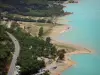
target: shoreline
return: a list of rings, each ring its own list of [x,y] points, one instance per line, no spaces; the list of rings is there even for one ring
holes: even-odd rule
[[[53,41],[53,44],[58,45],[58,46],[61,45],[65,46],[61,48],[63,48],[68,46],[68,45],[74,48],[76,48],[76,50],[71,52],[65,53],[65,58],[63,62],[61,63],[56,63],[57,67],[57,69],[53,70],[54,71],[50,70],[51,74],[49,75],[62,75],[62,71],[63,72],[68,69],[75,66],[77,63],[71,59],[72,54],[73,55],[80,54],[89,54],[93,53],[93,51],[79,46],[76,46],[72,44],[69,44],[65,43],[67,44],[61,43],[60,44],[58,40],[58,42],[56,41],[57,42]],[[53,63],[52,65],[54,65]],[[60,65],[59,66],[59,64],[60,64]]]
[[[75,49],[75,51],[73,51],[73,50],[65,54],[65,60],[61,63],[55,63],[57,62],[53,61],[54,62],[49,65],[46,65],[46,68],[49,69],[47,67],[51,68],[49,67],[54,67],[56,64],[57,68],[53,70],[50,70],[51,74],[49,75],[63,75],[61,73],[66,70],[72,67],[77,64],[75,61],[71,60],[70,56],[72,55],[79,54],[89,54],[93,53],[93,51],[89,49],[83,48],[83,47],[72,44],[57,40],[53,39],[64,33],[64,32],[68,32],[73,29],[72,28],[70,25],[64,25],[66,24],[62,25],[56,25],[52,27],[48,27],[44,29],[46,29],[45,31],[47,32],[46,30],[50,29],[49,30],[49,33],[45,34],[47,35],[44,35],[44,37],[48,36],[51,37],[52,41],[51,39],[51,42],[58,47],[63,48],[65,48],[66,51],[67,47]],[[63,19],[65,19],[65,16],[68,16],[70,15],[66,15],[62,17],[57,18],[58,22],[57,20],[58,24],[62,22],[63,22],[67,21]],[[32,35],[35,34],[36,36],[36,33],[32,33],[34,28],[35,27],[36,29],[36,27],[35,23],[31,24],[30,23],[30,27],[31,27],[29,31],[27,32],[31,31]],[[39,28],[38,24],[37,26],[37,28],[38,29],[34,30],[34,32],[38,30]],[[24,29],[24,25],[22,28]],[[68,19],[67,22],[69,22]],[[29,27],[29,26],[27,23],[28,27]],[[44,27],[46,27],[45,25]],[[32,27],[33,29],[31,29]]]
[[[88,49],[83,47],[72,44],[57,40],[53,39],[64,33],[65,32],[67,32],[71,30],[72,29],[69,29],[67,28],[71,26],[69,25],[59,25],[61,26],[57,26],[53,27],[53,28],[47,36],[51,37],[51,42],[58,47],[65,48],[65,51],[67,47],[72,48],[76,49],[74,50],[76,51],[72,51],[65,54],[65,61],[64,59],[63,63],[52,63],[53,67],[55,65],[57,65],[57,68],[54,70],[50,70],[50,72],[51,74],[49,75],[61,75],[62,72],[70,68],[70,67],[74,67],[72,66],[76,65],[76,62],[72,60],[71,60],[70,56],[72,55],[79,54],[89,54],[94,53],[93,50]],[[49,66],[51,65],[46,65]],[[60,20],[59,21],[60,23]]]
[[[62,42],[58,40],[54,40],[53,38],[55,37],[56,38],[59,34],[60,36],[60,32],[62,32],[58,29],[61,29],[61,31],[64,27],[65,26],[67,25],[64,25],[61,27],[60,28],[55,26],[52,30],[51,33],[48,34],[49,37],[51,37],[51,42],[55,45],[59,47],[64,48],[68,47],[76,49],[75,51],[69,52],[65,54],[65,61],[64,59],[63,63],[56,63],[57,67],[58,68],[52,71],[51,69],[50,72],[51,74],[49,75],[61,75],[62,72],[74,66],[75,64],[76,66],[76,62],[72,60],[71,60],[70,56],[72,55],[79,54],[89,54],[93,53],[93,50],[88,49],[83,47],[72,44]],[[54,34],[54,31],[58,31],[56,32]],[[52,65],[56,65],[54,64],[52,63]],[[66,29],[66,31],[67,31],[67,30]],[[60,64],[60,65],[59,66],[59,64]],[[50,66],[50,65],[49,64],[49,66]]]
[[[49,32],[45,35],[44,36],[44,37],[48,36],[51,37],[52,41],[51,39],[51,42],[58,47],[63,48],[65,48],[66,51],[67,47],[70,48],[72,48],[76,51],[73,51],[73,50],[65,54],[65,61],[64,59],[63,63],[55,63],[55,61],[49,65],[46,65],[46,69],[48,66],[50,68],[51,67],[55,67],[53,66],[57,65],[57,68],[54,70],[50,70],[51,74],[49,75],[61,75],[62,72],[72,67],[77,64],[75,61],[71,60],[70,56],[76,54],[88,54],[93,53],[93,51],[89,49],[83,48],[83,47],[68,43],[58,40],[53,39],[64,33],[65,32],[69,32],[71,29],[72,31],[72,29],[71,25],[69,25],[65,24],[67,25],[63,24],[62,26],[61,22],[65,22],[67,20],[64,20],[65,16],[61,17],[59,17],[57,22],[59,23],[57,24],[61,23],[59,24],[61,25],[56,25],[52,27],[52,30],[51,27],[46,28],[45,32],[46,31],[47,32],[49,28]],[[30,30],[33,30],[34,28],[35,27],[36,29],[36,27],[35,23],[31,23],[33,24],[30,24],[31,29],[32,27],[33,29]],[[37,30],[36,31],[39,29],[39,25],[37,25]],[[24,29],[24,25],[22,28]],[[27,23],[28,27],[30,27],[29,26]],[[67,22],[69,22],[68,19]],[[46,27],[46,26],[47,25],[43,26]],[[31,33],[32,35],[34,34],[32,33]],[[68,16],[70,15],[65,15]]]

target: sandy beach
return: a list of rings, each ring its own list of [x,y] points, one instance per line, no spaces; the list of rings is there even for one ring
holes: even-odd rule
[[[61,75],[61,73],[69,68],[74,67],[77,65],[78,65],[75,61],[71,60],[70,56],[74,54],[87,54],[88,52],[88,54],[92,52],[81,50],[83,51],[79,50],[81,51],[70,52],[72,53],[66,53],[65,56],[65,60],[60,63],[58,63],[54,61],[52,64],[46,66],[48,67],[51,68],[49,67],[53,67],[57,66],[57,68],[52,70],[50,70],[50,75]],[[48,68],[47,67],[47,69],[48,69]]]
[[[56,27],[55,25],[52,29],[52,31],[49,31],[51,32],[47,35],[52,38],[53,38],[57,37],[61,34],[67,31],[67,28],[70,26],[66,25],[58,25]]]
[[[48,66],[52,67],[57,66],[57,68],[55,69],[50,70],[51,74],[49,75],[61,75],[62,72],[67,69],[76,64],[76,63],[69,58],[68,55],[65,55],[65,60],[63,62],[59,63],[54,62],[50,65]]]
[[[61,75],[61,73],[69,68],[74,67],[78,64],[74,61],[72,60],[71,60],[70,56],[74,54],[88,54],[86,53],[90,54],[91,52],[86,50],[86,49],[82,50],[77,50],[73,52],[67,53],[66,52],[65,57],[64,61],[63,61],[60,63],[58,63],[54,61],[52,64],[48,65],[47,64],[47,68],[45,68],[50,70],[50,75]],[[55,69],[49,69],[55,67],[56,66],[58,67]]]
[[[51,32],[47,35],[50,37],[51,37],[52,41],[51,42],[57,46],[64,46],[61,48],[68,47],[76,49],[75,51],[71,51],[65,54],[65,60],[61,63],[56,63],[55,61],[50,65],[46,66],[48,67],[52,67],[56,66],[58,67],[54,70],[50,70],[51,74],[52,75],[61,75],[62,72],[67,69],[77,64],[75,61],[71,60],[70,56],[74,54],[89,54],[93,52],[92,50],[84,48],[80,46],[79,46],[69,43],[64,42],[57,40],[53,39],[64,33],[65,32],[67,32],[71,29],[67,27],[71,27],[68,25],[59,25],[61,26],[57,26],[53,27],[52,31],[49,31]]]

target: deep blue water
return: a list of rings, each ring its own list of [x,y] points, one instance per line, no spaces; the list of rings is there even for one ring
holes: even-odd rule
[[[74,12],[72,13],[75,13],[69,16],[66,16],[66,20],[67,20],[71,21],[67,23],[67,21],[63,24],[68,24],[72,26],[72,30],[68,32],[66,32],[60,35],[58,39],[64,41],[79,45],[84,47],[87,48],[94,50],[95,50],[96,53],[92,54],[88,54],[74,55],[72,57],[73,60],[76,61],[77,64],[69,69],[64,71],[62,74],[63,75],[100,75],[100,0],[80,0],[78,4],[68,4],[66,9],[65,7],[64,11]]]

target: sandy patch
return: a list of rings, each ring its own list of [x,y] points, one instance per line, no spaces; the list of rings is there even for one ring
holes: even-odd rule
[[[48,31],[52,26],[52,24],[45,23],[41,23],[29,22],[17,22],[19,23],[21,28],[22,28],[28,32],[32,34],[31,35],[37,36],[39,31],[39,28],[42,27],[43,27],[43,29],[44,33]]]
[[[56,25],[58,26],[54,26],[52,29],[52,31],[47,35],[52,38],[57,37],[61,34],[68,31],[70,29],[67,29],[71,26],[67,25]]]

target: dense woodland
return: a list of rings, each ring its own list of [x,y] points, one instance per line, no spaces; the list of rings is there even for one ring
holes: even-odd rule
[[[6,11],[11,14],[18,14],[30,16],[42,17],[57,16],[64,15],[64,11],[62,10],[63,8],[62,4],[61,6],[62,1],[67,1],[65,0],[0,0],[0,10],[2,11]]]
[[[13,52],[14,51],[13,44],[11,41],[11,40],[5,32],[6,31],[4,26],[0,25],[0,75],[6,75],[10,62],[12,58],[11,52]]]

